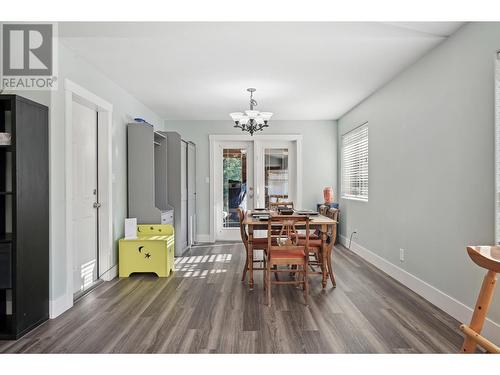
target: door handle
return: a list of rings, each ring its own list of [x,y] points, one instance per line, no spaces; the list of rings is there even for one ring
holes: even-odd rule
[[[101,204],[98,202],[94,202],[93,205],[94,209],[95,207],[96,209],[101,207]]]

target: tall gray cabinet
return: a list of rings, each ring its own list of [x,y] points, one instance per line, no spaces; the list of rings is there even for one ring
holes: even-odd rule
[[[151,224],[158,223],[174,225],[175,233],[175,255],[180,256],[195,242],[196,224],[196,147],[194,143],[183,140],[178,132],[155,132],[152,125],[145,123],[132,123],[127,125],[128,169],[128,217],[137,218],[139,224]]]
[[[176,235],[175,252],[176,256],[180,256],[189,247],[195,242],[195,231],[196,221],[195,208],[196,188],[195,181],[196,147],[194,143],[183,140],[178,132],[161,132],[167,139],[167,161],[168,179],[167,188],[168,202],[174,209],[174,226]]]
[[[167,138],[159,132],[154,132],[153,126],[146,123],[132,123],[127,125],[128,195],[128,217],[137,218],[139,224],[152,224],[156,223],[167,224],[174,222],[172,209],[168,204],[167,194],[168,184],[167,170],[168,166]]]

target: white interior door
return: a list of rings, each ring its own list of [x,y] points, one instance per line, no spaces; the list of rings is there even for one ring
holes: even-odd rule
[[[227,142],[218,142],[214,148],[214,158],[215,164],[214,168],[215,210],[216,223],[215,228],[215,234],[216,240],[241,240],[238,217],[237,208],[241,207],[246,210],[254,208],[254,187],[253,183],[254,163],[253,142],[249,141],[229,141]]]
[[[73,146],[72,163],[72,200],[73,224],[72,222],[74,259],[73,266],[73,291],[76,295],[91,287],[98,278],[98,209],[94,204],[98,202],[97,141],[97,111],[73,101],[72,110],[72,133]]]
[[[255,167],[256,181],[256,204],[260,207],[269,207],[269,202],[279,200],[290,201],[294,202],[295,208],[301,208],[300,197],[297,190],[297,185],[298,171],[299,167],[297,157],[297,141],[267,140],[260,140],[255,142],[256,158]]]

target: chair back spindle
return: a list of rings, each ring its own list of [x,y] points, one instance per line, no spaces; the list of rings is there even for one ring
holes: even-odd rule
[[[273,249],[282,250],[286,248],[288,250],[298,249],[303,250],[308,249],[309,245],[310,231],[310,221],[309,217],[291,218],[286,218],[277,216],[279,217],[271,217],[268,223],[268,248]],[[297,223],[303,223],[305,226],[304,244],[298,245],[297,228],[296,230]],[[272,229],[278,227],[280,229]]]

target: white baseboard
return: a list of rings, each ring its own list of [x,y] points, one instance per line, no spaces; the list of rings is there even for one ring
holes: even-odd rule
[[[196,241],[199,243],[207,243],[211,242],[210,239],[210,235],[208,234],[197,234],[196,237]]]
[[[73,294],[69,296],[65,294],[55,299],[50,299],[49,304],[49,318],[53,319],[57,317],[69,309],[73,306]],[[109,281],[113,279],[118,276],[118,265],[115,265],[101,276],[102,280]]]
[[[65,294],[55,299],[51,299],[49,302],[49,319],[53,319],[60,315],[67,310],[72,307],[72,301],[69,301],[66,295]]]
[[[468,306],[448,295],[442,291],[413,275],[353,241],[352,240],[350,250],[359,256],[401,283],[462,323],[469,324],[474,309]],[[500,325],[488,318],[485,322],[482,334],[493,342],[500,342]],[[347,247],[349,242],[347,237],[340,235],[340,242]]]
[[[115,265],[107,271],[101,275],[102,280],[106,281],[110,281],[118,276],[118,265]]]

